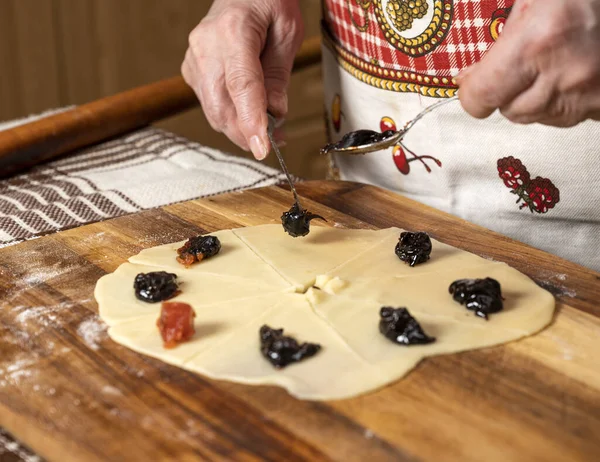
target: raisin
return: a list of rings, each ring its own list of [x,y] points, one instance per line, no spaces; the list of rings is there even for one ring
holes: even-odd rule
[[[177,276],[176,274],[161,271],[159,272],[141,273],[137,275],[134,281],[134,288],[136,297],[143,302],[154,303],[169,299],[176,295],[178,291]]]
[[[262,355],[275,367],[279,369],[285,367],[291,363],[300,361],[307,358],[314,356],[321,348],[320,344],[306,343],[299,344],[297,340],[291,337],[283,335],[283,329],[274,329],[264,324],[260,329],[260,346]]]
[[[369,144],[377,143],[383,141],[388,138],[395,135],[396,131],[392,130],[388,130],[381,133],[376,131],[368,130],[358,130],[345,134],[337,143],[328,144],[321,149],[321,154],[326,154],[333,150],[337,150],[363,146]]]
[[[381,307],[380,314],[379,330],[385,337],[394,342],[403,345],[428,344],[434,342],[436,339],[427,335],[418,322],[409,312],[406,308]]]
[[[501,293],[501,287],[498,281],[491,278],[483,279],[466,279],[458,280],[452,283],[449,288],[449,292],[453,295],[453,299],[459,303],[465,305],[468,310],[474,311],[476,315],[488,320],[488,314],[497,313],[503,309],[503,299]]]
[[[221,244],[218,238],[214,236],[197,236],[189,239],[182,247],[177,250],[178,256],[177,261],[187,267],[196,262],[198,262],[216,255],[221,249]]]
[[[323,217],[311,213],[306,210],[301,209],[299,205],[295,203],[288,212],[284,212],[281,218],[284,230],[292,237],[297,237],[306,236],[310,231],[310,221],[317,218],[326,221]]]
[[[432,248],[432,244],[428,235],[423,232],[418,232],[414,233],[410,232],[402,232],[398,243],[395,248],[395,252],[399,259],[413,267],[418,264],[423,263],[429,260]]]

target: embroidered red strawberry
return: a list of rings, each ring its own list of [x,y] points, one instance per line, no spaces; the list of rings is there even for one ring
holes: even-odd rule
[[[526,186],[526,192],[528,199],[521,207],[528,206],[532,212],[534,211],[538,213],[546,213],[556,205],[560,200],[560,193],[552,181],[546,178],[537,177]]]
[[[519,159],[518,160],[511,156],[497,160],[497,167],[499,176],[507,187],[510,188],[512,193],[518,196],[517,204],[523,201],[520,207],[521,209],[528,207],[532,213],[536,212],[541,214],[546,213],[556,205],[560,200],[560,193],[552,181],[546,178],[538,177],[532,180],[530,175],[527,169]]]
[[[500,178],[502,179],[507,187],[515,190],[530,182],[530,175],[527,169],[520,160],[510,156],[510,157],[499,159],[497,165]]]

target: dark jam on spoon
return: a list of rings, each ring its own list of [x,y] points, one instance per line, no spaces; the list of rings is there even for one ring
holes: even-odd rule
[[[427,335],[418,322],[409,312],[406,308],[381,307],[380,314],[379,330],[385,337],[394,342],[403,345],[428,344],[434,342],[436,339]]]
[[[274,329],[264,324],[260,329],[260,347],[262,355],[275,367],[279,369],[285,367],[291,363],[300,361],[307,358],[314,356],[321,348],[320,344],[306,343],[299,344],[297,340],[291,337],[283,335],[283,329]]]
[[[323,217],[309,212],[301,208],[297,202],[290,209],[289,211],[283,213],[281,217],[284,230],[292,237],[299,237],[306,236],[310,231],[310,221],[313,219],[321,219],[326,221]]]
[[[186,267],[190,267],[193,263],[198,262],[216,255],[221,249],[221,244],[218,238],[214,236],[197,236],[189,239],[182,247],[177,250],[178,256],[177,261]]]
[[[503,309],[503,299],[501,293],[501,287],[498,281],[491,278],[483,279],[466,279],[458,280],[452,283],[449,288],[449,292],[453,295],[453,299],[459,303],[465,305],[468,310],[474,311],[476,315],[488,320],[488,314],[497,313]]]
[[[397,132],[393,130],[388,130],[383,132],[379,132],[370,130],[358,130],[345,134],[337,143],[328,144],[321,149],[321,154],[326,154],[332,151],[368,145],[383,141],[395,135]]]
[[[161,271],[159,272],[141,273],[137,275],[134,281],[134,289],[136,297],[143,302],[154,303],[169,299],[176,295],[178,291],[177,275]]]
[[[411,233],[413,232],[402,232],[398,244],[396,245],[395,252],[399,259],[408,264],[412,267],[418,264],[423,263],[429,260],[432,248],[432,244],[428,235],[423,232]]]

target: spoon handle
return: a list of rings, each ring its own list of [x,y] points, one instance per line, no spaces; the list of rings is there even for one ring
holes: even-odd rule
[[[407,123],[401,131],[402,133],[402,137],[421,119],[426,115],[434,110],[439,107],[448,103],[459,99],[458,95],[453,97],[439,101],[429,106],[419,113],[417,116]]]
[[[273,132],[275,125],[276,119],[268,112],[268,126],[267,133],[271,144],[289,184],[295,200],[301,210],[302,208],[300,204],[299,198],[292,180],[286,165],[275,141],[273,136]]]

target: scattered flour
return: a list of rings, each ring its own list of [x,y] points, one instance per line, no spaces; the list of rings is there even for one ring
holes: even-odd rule
[[[27,357],[20,359],[15,359],[7,365],[0,369],[0,387],[4,387],[9,385],[18,386],[22,384],[26,380],[34,378],[37,374],[37,370],[34,368],[37,361],[37,356],[34,357]]]
[[[573,353],[574,355],[574,350],[572,349],[570,343],[561,337],[550,332],[549,331],[548,336],[557,344],[561,351],[560,352],[562,355],[562,359],[566,361],[572,361],[574,358]]]
[[[121,396],[124,394],[117,388],[109,385],[105,385],[102,389],[102,393],[115,396]]]
[[[51,307],[39,306],[35,307],[17,306],[12,310],[21,312],[15,317],[15,321],[21,324],[25,324],[31,322],[35,322],[44,326],[45,327],[54,327],[57,323],[57,318],[56,313],[61,307]]]
[[[100,346],[99,343],[107,337],[106,331],[107,327],[97,316],[95,316],[82,322],[79,326],[77,330],[78,335],[81,337],[88,347],[95,351],[99,350]]]
[[[88,298],[83,300],[74,302],[70,301],[66,301],[55,305],[45,306],[28,306],[20,305],[12,308],[12,312],[18,313],[14,318],[16,322],[23,326],[34,323],[47,327],[58,327],[60,324],[60,315],[67,314],[71,314],[70,312],[71,308],[81,304],[87,303],[92,300]]]
[[[364,432],[364,437],[367,439],[372,439],[374,436],[374,432],[372,430],[366,429]]]

